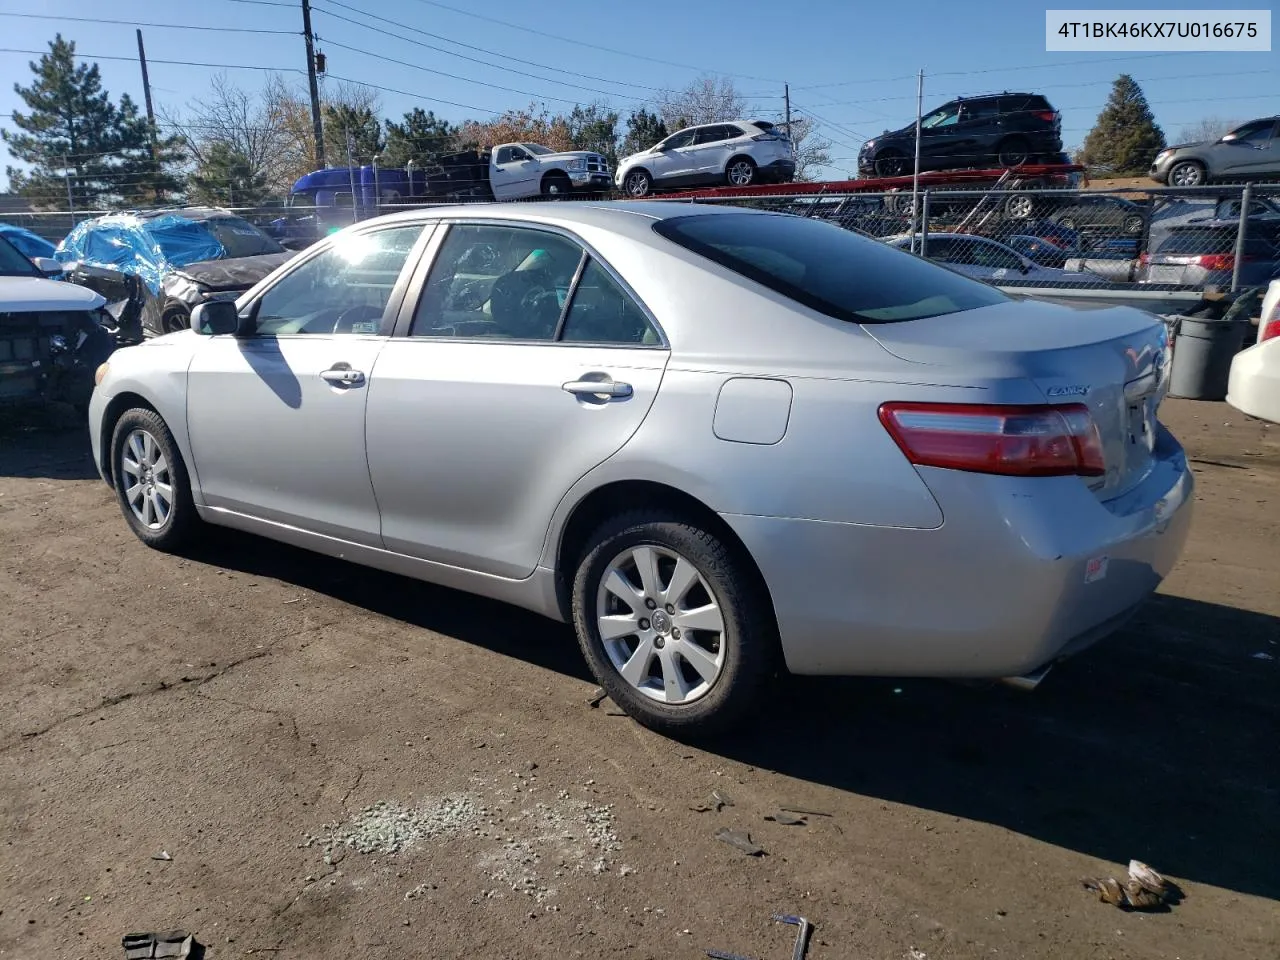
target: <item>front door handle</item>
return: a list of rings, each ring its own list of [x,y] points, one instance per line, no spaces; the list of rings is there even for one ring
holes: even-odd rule
[[[335,367],[321,371],[320,375],[322,379],[334,384],[349,386],[362,385],[365,381],[365,374],[361,371],[351,369],[347,367]]]
[[[618,399],[625,399],[631,397],[634,391],[631,384],[609,380],[580,380],[563,383],[562,387],[565,391],[575,395],[592,397],[597,396]]]

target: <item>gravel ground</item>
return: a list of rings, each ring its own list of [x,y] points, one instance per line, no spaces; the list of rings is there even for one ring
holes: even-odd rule
[[[118,958],[125,932],[187,929],[216,957],[698,958],[709,947],[759,957],[787,956],[794,930],[770,922],[773,912],[801,913],[818,923],[810,958],[1266,958],[1280,955],[1280,771],[1275,762],[1280,715],[1280,433],[1219,405],[1169,401],[1164,417],[1189,447],[1200,482],[1198,512],[1186,558],[1132,627],[1056,671],[1035,694],[921,681],[792,679],[781,683],[760,730],[704,750],[661,739],[590,697],[593,688],[567,629],[502,606],[237,535],[216,533],[185,559],[149,552],[131,536],[88,460],[82,433],[10,417],[0,427],[0,589],[5,661],[0,692],[0,956]],[[1124,914],[1080,888],[1080,877],[1118,875],[1136,857],[1174,879],[1183,898],[1165,914]],[[745,832],[765,852],[752,857],[713,837],[722,828]]]

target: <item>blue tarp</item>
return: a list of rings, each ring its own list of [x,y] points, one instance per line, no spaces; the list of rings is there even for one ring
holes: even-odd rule
[[[205,225],[177,214],[169,214],[147,220],[130,214],[117,214],[86,221],[76,226],[57,248],[56,258],[62,262],[78,261],[91,265],[138,275],[153,293],[159,293],[163,277],[172,270],[196,262],[224,258],[225,248]]]
[[[29,259],[40,257],[54,258],[56,248],[54,244],[27,229],[13,225],[0,223],[0,234]]]

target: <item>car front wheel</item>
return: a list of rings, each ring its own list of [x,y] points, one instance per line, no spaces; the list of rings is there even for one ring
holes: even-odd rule
[[[772,612],[749,564],[716,534],[666,511],[646,510],[620,515],[606,522],[595,532],[577,569],[573,592],[573,619],[580,646],[595,677],[612,699],[637,721],[664,734],[712,734],[729,729],[747,714],[776,663],[777,638]]]
[[[1206,178],[1205,169],[1201,164],[1195,161],[1184,161],[1174,165],[1169,171],[1169,185],[1183,187],[1199,186],[1205,183]]]
[[[112,437],[112,477],[122,512],[131,529],[142,542],[155,549],[170,552],[177,550],[187,541],[198,519],[191,496],[187,471],[174,438],[162,418],[154,411],[144,408],[134,408],[125,412],[116,423]]]

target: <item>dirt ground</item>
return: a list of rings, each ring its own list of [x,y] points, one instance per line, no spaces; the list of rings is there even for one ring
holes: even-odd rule
[[[783,680],[759,731],[703,750],[648,734],[605,702],[598,707],[569,630],[520,611],[239,535],[216,534],[185,560],[149,551],[133,538],[91,466],[82,434],[8,420],[0,440],[0,604],[4,663],[0,683],[0,956],[20,958],[120,957],[124,933],[179,928],[195,933],[211,958],[698,958],[708,947],[765,959],[789,956],[794,929],[771,922],[773,913],[803,914],[818,925],[809,958],[1217,958],[1273,960],[1280,952],[1280,696],[1280,433],[1218,404],[1168,401],[1164,418],[1188,446],[1201,484],[1192,540],[1178,569],[1132,627],[1055,671],[1035,694],[912,680]],[[1183,898],[1165,914],[1124,914],[1081,889],[1080,877],[1121,872],[1136,857],[1175,879]],[[713,837],[722,826],[746,831],[765,853],[750,857]],[[801,826],[766,819],[784,807],[812,811]]]

